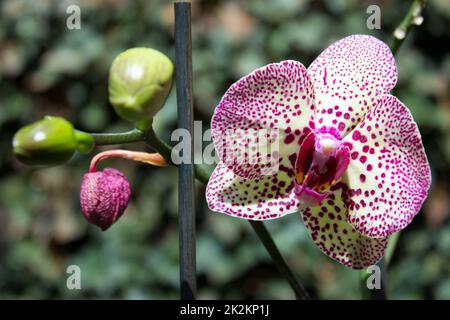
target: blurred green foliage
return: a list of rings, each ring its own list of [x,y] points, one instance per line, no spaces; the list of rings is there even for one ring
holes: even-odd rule
[[[25,168],[12,159],[11,140],[16,129],[47,114],[62,116],[72,121],[78,129],[96,132],[128,130],[130,126],[117,118],[107,100],[107,72],[113,57],[126,48],[141,46],[153,47],[173,58],[173,9],[170,1],[154,0],[81,0],[77,1],[45,0],[2,0],[0,7],[0,298],[178,298],[177,171],[172,168],[151,168],[121,160],[108,160],[106,164],[124,171],[133,185],[133,200],[122,220],[104,234],[83,219],[78,202],[79,183],[88,166],[89,156],[77,156],[66,166],[40,170]],[[410,1],[302,0],[268,0],[224,1],[193,1],[193,31],[194,85],[196,117],[207,125],[214,108],[229,85],[255,68],[268,63],[290,58],[308,64],[330,43],[346,35],[358,33],[372,34],[386,41],[407,10]],[[433,186],[423,210],[403,233],[389,271],[389,295],[394,298],[450,298],[450,203],[448,178],[450,174],[450,2],[446,0],[430,0],[424,14],[424,24],[412,32],[398,55],[399,79],[395,92],[410,108],[420,127],[433,172]],[[204,185],[198,184],[198,248],[199,298],[293,298],[293,293],[277,271],[246,222],[208,211],[204,198]],[[297,213],[267,224],[281,250],[314,297],[345,299],[362,297],[358,285],[359,274],[332,261],[323,255],[310,240]],[[175,98],[173,89],[166,106],[155,118],[156,129],[167,140],[176,124]],[[381,6],[382,30],[366,29],[366,6],[375,3]],[[82,290],[67,290],[65,269],[72,264],[80,266],[82,273]],[[66,25],[66,8],[73,2],[81,7],[81,30],[67,30]],[[144,146],[136,144],[128,147],[143,150]]]

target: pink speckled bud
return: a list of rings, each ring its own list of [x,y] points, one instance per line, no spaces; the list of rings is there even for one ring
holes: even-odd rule
[[[102,171],[86,173],[83,178],[80,191],[80,202],[81,208],[85,217],[89,222],[98,226],[104,231],[107,229],[121,217],[129,202],[131,194],[130,186],[125,176],[118,170],[110,168],[106,168]]]

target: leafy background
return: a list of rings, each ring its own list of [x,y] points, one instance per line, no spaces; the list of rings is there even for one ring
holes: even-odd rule
[[[116,54],[129,47],[148,46],[158,49],[173,58],[173,17],[171,1],[92,0],[67,1],[55,0],[2,0],[0,7],[0,298],[123,298],[127,299],[178,298],[177,172],[174,168],[156,169],[121,160],[108,160],[105,164],[124,171],[133,185],[133,199],[122,220],[105,233],[86,223],[82,216],[78,202],[79,183],[88,166],[90,156],[77,155],[69,165],[37,170],[24,167],[11,157],[11,137],[20,127],[47,114],[65,116],[80,129],[95,132],[116,132],[130,129],[129,125],[118,119],[107,100],[107,78],[109,65]],[[371,34],[387,41],[409,6],[409,1],[282,0],[212,1],[193,1],[193,32],[194,86],[196,117],[207,128],[213,109],[228,86],[242,76],[264,64],[290,58],[302,61],[306,66],[330,43],[346,35],[358,33]],[[412,32],[398,56],[399,80],[395,92],[410,108],[419,125],[432,168],[433,186],[422,211],[402,234],[388,275],[389,297],[405,299],[450,299],[450,220],[449,216],[450,134],[450,2],[446,0],[429,0],[423,25]],[[198,256],[199,298],[294,298],[291,290],[275,268],[247,222],[210,212],[205,205],[204,186],[198,184]],[[359,274],[328,259],[311,242],[297,214],[267,224],[282,252],[314,297],[343,299],[360,298]],[[157,130],[167,140],[176,125],[175,99],[173,90],[166,106],[156,117]],[[69,31],[66,27],[66,7],[73,2],[81,7],[82,29]],[[382,29],[373,31],[366,28],[366,7],[371,4],[381,5]],[[82,290],[67,290],[66,285],[66,267],[72,264],[80,266],[82,273]],[[137,144],[126,146],[135,150],[145,150],[144,146]]]

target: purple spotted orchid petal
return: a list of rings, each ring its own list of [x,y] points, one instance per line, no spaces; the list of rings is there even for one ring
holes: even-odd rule
[[[352,225],[347,222],[346,218],[349,202],[348,189],[346,185],[339,183],[332,187],[332,192],[325,201],[321,205],[307,208],[303,211],[302,216],[306,227],[314,243],[329,257],[349,267],[356,269],[361,269],[372,265],[379,261],[383,256],[387,243],[387,238],[370,238],[363,235],[353,229]]]
[[[397,70],[394,58],[388,46],[383,42],[371,36],[365,35],[353,35],[342,39],[329,46],[309,67],[308,73],[313,83],[316,103],[316,127],[335,127],[343,137],[349,132],[363,119],[366,112],[373,106],[380,95],[388,93],[394,87],[397,80]]]
[[[293,175],[291,171],[282,171],[281,169],[277,175],[269,176],[263,176],[258,179],[246,179],[236,175],[221,162],[217,166],[212,175],[207,186],[206,195],[209,208],[213,211],[227,214],[236,217],[254,220],[264,220],[277,218],[290,213],[298,211],[299,203],[292,191],[293,187],[292,181]]]
[[[249,179],[261,178],[273,169],[275,173],[278,166],[283,167],[292,167],[298,149],[298,145],[304,137],[314,126],[314,99],[311,81],[309,79],[306,68],[300,63],[295,61],[284,61],[267,65],[244,77],[235,83],[228,89],[214,113],[211,126],[213,140],[220,159],[231,170],[237,175]]]
[[[420,133],[407,107],[396,98],[390,95],[384,95],[378,101],[374,108],[369,111],[365,118],[344,140],[352,145],[350,166],[344,176],[344,181],[350,188],[350,196],[349,211],[347,219],[357,231],[367,236],[374,237],[384,237],[407,226],[420,209],[426,197],[431,181],[430,169],[422,143]]]
[[[243,218],[262,220],[279,217],[298,210],[298,201],[292,192],[294,185],[294,164],[299,147],[305,136],[314,129],[314,100],[311,83],[304,65],[295,61],[285,61],[278,63],[270,64],[255,71],[237,82],[230,87],[215,110],[212,122],[212,137],[221,161],[209,181],[206,195],[208,204],[211,210]]]

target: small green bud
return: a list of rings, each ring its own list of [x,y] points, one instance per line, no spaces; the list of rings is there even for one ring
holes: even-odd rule
[[[81,152],[88,152],[93,148],[94,144],[93,138],[89,134],[74,130],[73,125],[63,118],[59,117],[46,116],[42,119],[20,129],[15,135],[13,139],[13,148],[14,156],[20,161],[25,164],[35,166],[52,166],[62,164],[69,160],[78,149]]]
[[[155,114],[162,108],[171,88],[174,68],[170,59],[159,51],[148,48],[133,48],[120,53],[114,60],[111,66],[109,76],[109,101],[113,105],[116,112],[120,117],[134,123],[143,130],[148,125]]]

